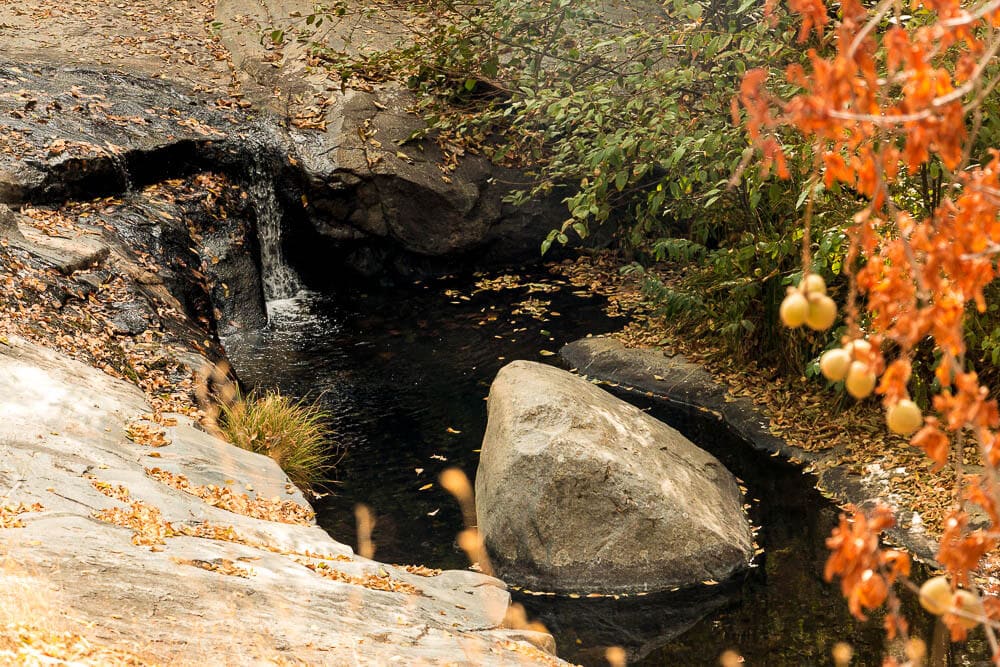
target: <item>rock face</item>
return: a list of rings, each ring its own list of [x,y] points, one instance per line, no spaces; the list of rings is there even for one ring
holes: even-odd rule
[[[523,260],[537,257],[540,240],[566,213],[561,194],[515,207],[502,201],[513,188],[508,184],[528,182],[524,174],[495,166],[480,156],[465,156],[445,181],[436,165],[446,160],[434,142],[407,143],[408,137],[426,128],[423,120],[409,111],[417,101],[405,87],[386,85],[371,92],[349,91],[330,112],[330,129],[326,133],[296,136],[296,146],[313,183],[307,214],[318,231],[329,239],[379,240],[424,257],[447,257],[478,251],[477,261]],[[320,181],[337,187],[321,187]]]
[[[278,58],[264,46],[252,25],[277,25],[291,17],[311,14],[315,4],[310,0],[219,0],[216,6],[221,38],[249,95],[263,105],[275,105],[275,90],[285,91],[285,100],[324,100],[299,112],[313,119],[306,132],[292,124],[288,132],[301,168],[301,182],[283,191],[303,190],[310,204],[297,214],[309,222],[327,248],[357,272],[372,274],[375,266],[398,273],[439,272],[469,259],[477,266],[539,260],[541,239],[568,214],[562,201],[569,189],[557,190],[550,195],[516,207],[502,200],[512,191],[530,186],[534,178],[523,171],[498,167],[482,156],[464,153],[453,170],[439,168],[449,161],[434,139],[413,140],[427,125],[413,110],[419,100],[399,83],[374,84],[363,90],[330,91],[328,78],[317,68],[305,72],[300,45],[289,44]],[[367,31],[359,32],[351,21],[332,22],[324,28],[324,39],[334,48],[358,56],[399,47],[413,38],[402,26],[416,17],[401,5],[376,14],[367,11],[365,3],[351,1],[347,13],[364,12]],[[607,244],[611,230],[600,229],[586,244]],[[289,109],[273,108],[281,115]]]
[[[428,577],[356,556],[350,548],[333,540],[313,522],[308,504],[271,459],[233,447],[195,428],[185,416],[164,425],[167,445],[153,448],[126,438],[128,425],[158,426],[138,420],[152,410],[136,388],[49,350],[12,337],[0,339],[0,567],[0,623],[28,621],[49,628],[85,623],[88,639],[138,647],[149,660],[161,664],[270,664],[274,661],[314,664],[520,664],[523,658],[557,662],[525,641],[552,644],[549,635],[498,629],[509,603],[502,582],[469,571],[450,571]],[[242,506],[218,501],[223,496],[203,496],[210,484],[246,500]],[[181,473],[188,479],[187,490],[176,482]]]
[[[479,526],[496,571],[508,582],[543,591],[586,593],[634,593],[694,585],[706,579],[722,580],[747,566],[753,554],[753,540],[735,480],[716,458],[692,444],[675,430],[566,371],[531,362],[517,361],[503,368],[492,385],[489,398],[489,420],[476,481],[476,501]]]

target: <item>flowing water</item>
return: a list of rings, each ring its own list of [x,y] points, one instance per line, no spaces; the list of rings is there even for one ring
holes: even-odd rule
[[[284,239],[283,210],[277,199],[274,161],[268,157],[276,141],[267,135],[263,129],[248,132],[248,144],[246,166],[246,191],[251,200],[257,217],[256,226],[260,251],[261,272],[265,298],[268,302],[292,297],[302,289],[301,281],[287,261],[283,245]]]
[[[480,277],[434,281],[402,289],[345,289],[338,295],[307,293],[270,304],[272,322],[266,330],[227,339],[227,348],[243,380],[254,386],[278,388],[291,395],[316,397],[329,409],[345,455],[338,467],[339,485],[317,504],[319,522],[337,539],[355,545],[354,506],[363,502],[376,514],[376,559],[445,568],[465,568],[468,562],[453,541],[463,522],[455,502],[437,485],[437,475],[450,466],[474,476],[486,420],[485,396],[498,369],[514,359],[553,361],[560,345],[586,335],[610,331],[621,325],[604,314],[601,300],[576,291],[559,280],[544,274],[512,276],[475,284]],[[624,645],[634,663],[648,665],[715,665],[722,650],[739,649],[749,665],[830,665],[830,647],[846,638],[855,646],[855,665],[879,665],[886,646],[878,618],[863,624],[851,618],[838,588],[822,580],[826,536],[836,521],[837,510],[817,493],[798,469],[754,451],[719,424],[694,417],[675,407],[643,403],[644,397],[622,396],[666,421],[721,459],[746,485],[762,553],[748,574],[723,585],[646,598],[582,600],[514,595],[555,634],[561,657],[587,664],[602,664],[606,645]],[[971,665],[987,653],[978,630],[969,645],[947,648],[939,665]],[[935,630],[927,617],[908,599],[907,612],[919,635],[931,639]]]

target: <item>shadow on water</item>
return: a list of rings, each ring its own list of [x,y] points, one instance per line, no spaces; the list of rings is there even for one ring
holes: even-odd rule
[[[387,562],[418,562],[431,567],[464,568],[468,563],[453,541],[463,522],[455,502],[436,483],[445,468],[458,467],[474,477],[486,421],[485,396],[498,369],[517,358],[548,362],[565,342],[618,328],[602,311],[603,300],[577,292],[553,276],[520,274],[511,289],[476,291],[475,278],[434,281],[407,289],[374,289],[333,294],[303,293],[293,299],[273,303],[270,327],[226,339],[227,350],[243,380],[252,386],[276,388],[291,395],[319,397],[331,415],[340,443],[348,449],[333,493],[317,503],[318,520],[337,540],[356,543],[353,509],[358,502],[367,504],[376,516],[376,557]],[[856,665],[880,665],[886,644],[879,617],[862,624],[850,617],[838,587],[821,580],[827,553],[824,543],[839,513],[796,468],[754,450],[708,416],[627,393],[620,396],[667,422],[724,462],[746,485],[751,518],[760,529],[758,541],[763,550],[751,571],[733,581],[694,590],[624,599],[574,599],[514,595],[553,632],[562,658],[600,666],[606,645],[624,646],[633,665],[715,665],[724,649],[737,649],[750,665],[831,665],[830,648],[843,639],[854,645]],[[966,646],[951,647],[942,665],[983,665],[969,656],[988,656],[979,630]],[[912,599],[905,599],[906,612],[918,636],[930,639],[934,626]]]

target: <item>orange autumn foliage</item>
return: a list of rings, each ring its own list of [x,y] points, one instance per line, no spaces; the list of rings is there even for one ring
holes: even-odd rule
[[[910,572],[910,560],[906,554],[895,550],[881,550],[879,542],[880,533],[895,524],[891,511],[884,506],[880,506],[869,516],[850,506],[854,516],[851,520],[841,514],[840,522],[827,542],[827,546],[832,552],[824,571],[824,576],[829,582],[835,574],[840,577],[842,591],[847,599],[850,610],[855,616],[864,619],[864,610],[877,608],[885,602],[889,587],[901,576],[908,576]]]
[[[984,556],[998,545],[1000,495],[1000,409],[966,358],[965,319],[968,308],[986,311],[985,289],[997,275],[996,259],[1000,252],[1000,150],[974,150],[973,143],[982,121],[982,104],[1000,83],[1000,77],[989,67],[1000,52],[1000,0],[988,0],[968,5],[956,0],[881,1],[870,9],[857,0],[788,0],[788,8],[801,19],[798,40],[811,43],[803,64],[791,64],[781,75],[801,91],[789,99],[777,99],[766,86],[773,73],[760,68],[746,73],[737,97],[748,134],[762,155],[762,171],[787,176],[789,164],[780,139],[796,132],[814,151],[812,183],[844,187],[866,201],[866,206],[843,225],[851,243],[845,268],[850,280],[846,341],[867,337],[873,344],[873,368],[884,371],[877,389],[887,407],[909,397],[911,362],[917,346],[931,340],[939,359],[935,374],[939,389],[932,401],[935,414],[927,417],[911,439],[940,469],[959,459],[965,444],[977,444],[986,474],[955,477],[962,497],[983,509],[992,522],[988,528],[970,529],[968,515],[958,505],[946,523],[937,558],[947,568],[952,582],[969,585]],[[855,511],[852,519],[843,517],[828,542],[831,552],[825,576],[839,578],[850,608],[856,616],[885,603],[896,580],[908,575],[909,561],[899,552],[881,550],[878,534],[893,523],[890,511],[880,507],[871,516]],[[934,210],[918,213],[894,202],[893,186],[899,179],[912,177],[932,165],[943,167],[948,184]],[[803,261],[808,272],[810,205],[806,210]],[[944,616],[954,639],[966,635],[953,614]],[[864,306],[867,332],[861,331],[856,303]],[[999,644],[990,625],[986,633],[995,649]],[[986,611],[1000,609],[1000,605],[987,598]],[[886,625],[892,634],[899,625],[894,620]],[[903,16],[904,8],[922,20]]]

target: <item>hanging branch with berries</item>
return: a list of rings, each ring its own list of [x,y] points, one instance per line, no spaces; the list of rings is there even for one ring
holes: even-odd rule
[[[974,144],[983,122],[983,109],[1000,80],[994,61],[1000,49],[1000,0],[962,5],[959,0],[913,0],[907,9],[919,19],[904,15],[900,0],[883,0],[871,9],[857,1],[789,0],[789,9],[801,17],[800,42],[813,42],[805,65],[791,64],[782,75],[802,92],[788,100],[777,99],[767,89],[768,71],[756,69],[745,74],[734,110],[762,155],[762,168],[787,179],[788,163],[778,135],[792,131],[814,146],[814,182],[851,188],[867,203],[845,226],[851,243],[845,266],[850,282],[842,346],[824,353],[819,366],[827,379],[844,382],[847,392],[860,401],[875,392],[885,405],[887,427],[923,450],[939,469],[950,463],[955,473],[956,503],[947,520],[937,556],[948,575],[925,583],[920,600],[929,611],[942,616],[956,641],[981,622],[999,665],[1000,650],[995,633],[1000,603],[976,590],[972,576],[1000,536],[1000,411],[967,359],[964,329],[967,307],[986,311],[985,288],[997,276],[996,257],[1000,249],[1000,150],[978,150]],[[895,551],[888,560],[876,536],[892,524],[891,514],[879,509],[872,517],[858,512],[842,522],[828,542],[832,552],[827,568],[828,579],[837,576],[856,616],[889,602],[888,631],[893,634],[907,630],[893,605],[892,585],[908,576],[908,557]],[[780,318],[787,327],[829,330],[838,312],[820,276],[810,273],[811,192],[804,217],[803,280],[790,290],[780,308]],[[920,176],[931,165],[943,168],[948,185],[932,210],[922,215],[901,206],[892,198],[897,183]],[[933,414],[925,416],[910,397],[911,363],[917,345],[929,339],[935,347],[937,392],[932,401]],[[962,464],[963,446],[975,442],[984,473],[966,476]],[[970,529],[966,503],[977,504],[990,519],[989,527]]]

